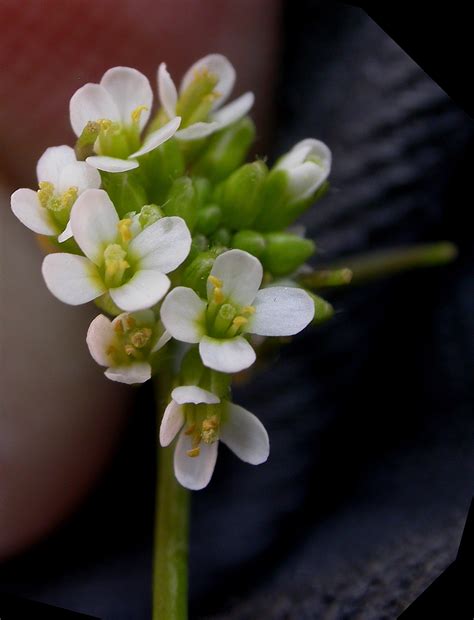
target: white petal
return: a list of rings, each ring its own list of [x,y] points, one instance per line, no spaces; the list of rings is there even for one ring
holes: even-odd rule
[[[127,67],[117,67],[107,70],[102,78],[100,83],[111,96],[119,111],[122,122],[126,125],[132,124],[132,112],[141,106],[145,106],[145,108],[139,117],[139,124],[140,130],[143,129],[149,118],[153,101],[153,92],[147,77],[135,69]]]
[[[203,442],[200,445],[200,454],[196,457],[189,457],[186,452],[192,448],[192,441],[190,436],[186,435],[183,428],[180,434],[174,453],[174,466],[175,476],[181,485],[191,490],[200,490],[207,486],[212,476],[217,458],[218,442],[207,444]]]
[[[217,110],[212,116],[212,120],[218,123],[220,129],[228,126],[244,117],[252,107],[254,103],[254,96],[252,92],[247,92],[227,105]]]
[[[119,110],[113,99],[104,87],[98,84],[88,83],[75,92],[70,101],[70,120],[73,131],[79,137],[88,122],[106,119],[120,122],[121,119]]]
[[[58,241],[61,243],[73,237],[73,234],[70,221],[69,220],[66,226],[66,227],[63,231],[58,237]]]
[[[218,54],[211,54],[202,58],[193,64],[184,75],[180,87],[180,93],[192,82],[197,72],[205,68],[210,72],[218,76],[218,81],[215,90],[221,96],[214,101],[213,110],[221,106],[228,98],[234,86],[236,74],[234,68],[225,56]]]
[[[171,282],[167,276],[155,270],[139,270],[135,274],[127,283],[117,288],[113,288],[109,290],[110,295],[112,299],[119,308],[129,312],[149,308],[162,299],[168,290]]]
[[[73,305],[83,304],[96,298],[106,291],[95,265],[88,259],[81,256],[63,253],[54,253],[46,256],[42,265],[42,272],[47,286],[52,294],[65,303]]]
[[[181,122],[181,117],[177,116],[173,118],[165,125],[147,136],[141,148],[129,156],[132,158],[139,157],[155,149],[163,143],[174,136]]]
[[[66,145],[47,148],[38,161],[36,170],[37,174],[38,182],[46,181],[51,183],[56,187],[60,185],[60,178],[62,170],[69,165],[77,162],[74,149]]]
[[[154,346],[152,347],[151,352],[152,353],[156,352],[162,348],[170,341],[172,337],[170,333],[169,332],[165,330],[161,336],[159,338]]]
[[[292,196],[297,197],[298,200],[304,200],[310,197],[322,184],[326,179],[328,175],[328,171],[324,171],[322,167],[315,163],[310,161],[305,161],[304,163],[292,169],[289,180],[288,190]]]
[[[247,332],[264,336],[287,336],[296,334],[305,328],[312,320],[314,316],[314,303],[310,296],[302,289],[291,287],[270,287],[259,291],[253,303],[256,313],[250,317],[249,322],[245,327]]]
[[[270,447],[268,434],[264,426],[257,417],[242,407],[229,402],[228,407],[228,419],[222,424],[220,432],[220,439],[242,460],[253,465],[257,465],[264,462],[268,459]]]
[[[15,191],[11,197],[11,208],[16,217],[29,229],[38,234],[50,236],[57,235],[59,230],[49,213],[49,211],[41,206],[37,193],[30,189],[22,188]]]
[[[125,159],[127,160],[106,156],[91,156],[86,159],[87,164],[99,170],[107,172],[116,173],[125,172],[139,167],[139,163],[131,159]]]
[[[176,339],[183,342],[194,343],[199,342],[204,333],[204,315],[207,304],[202,300],[198,296],[192,289],[184,287],[176,287],[168,294],[163,303],[161,309],[161,319],[167,331]]]
[[[171,119],[176,116],[176,106],[178,98],[176,87],[168,71],[167,71],[165,63],[161,63],[158,69],[157,77],[158,85],[158,90],[160,102],[169,118]]]
[[[241,336],[230,339],[215,339],[205,335],[201,340],[199,346],[199,351],[203,364],[207,367],[223,373],[232,373],[239,372],[251,366],[254,362],[256,358],[255,352],[250,344]]]
[[[104,374],[110,380],[127,384],[139,384],[145,382],[151,378],[151,365],[147,362],[135,362],[131,364],[118,367],[111,367],[106,370]]]
[[[116,210],[108,195],[104,190],[96,189],[90,189],[81,194],[75,202],[71,211],[70,220],[74,238],[85,255],[96,264],[101,264],[105,247],[109,244],[116,242],[118,231],[117,227],[119,220]]]
[[[107,352],[110,346],[118,342],[118,338],[111,321],[105,316],[101,314],[96,317],[91,323],[88,329],[86,340],[90,353],[93,358],[99,365],[106,366],[111,366],[111,357]]]
[[[74,162],[64,167],[59,175],[58,190],[61,193],[67,190],[71,187],[76,187],[80,195],[83,192],[87,189],[98,189],[101,184],[101,178],[98,170],[85,162],[79,161],[81,162]]]
[[[185,222],[181,217],[172,216],[162,218],[147,227],[132,240],[128,249],[129,253],[137,258],[142,269],[155,269],[163,273],[168,273],[178,267],[188,255],[191,245],[191,235]]]
[[[190,141],[200,139],[208,136],[220,129],[222,127],[216,122],[197,122],[176,132],[175,137],[179,140],[186,141]]]
[[[165,409],[160,427],[159,436],[160,443],[162,447],[168,446],[173,440],[183,425],[185,420],[182,406],[173,400],[172,400]]]
[[[210,404],[216,404],[220,402],[220,400],[216,395],[209,391],[196,386],[188,385],[190,386],[180,386],[174,389],[171,394],[173,400],[180,404],[184,404],[188,403],[199,404],[203,403]]]
[[[247,252],[236,249],[224,252],[217,257],[212,267],[211,274],[219,279],[223,281],[223,292],[225,297],[228,298],[237,305],[246,306],[251,304],[260,286],[263,275],[263,269],[259,260]],[[209,299],[213,290],[213,285],[208,281],[207,288]]]

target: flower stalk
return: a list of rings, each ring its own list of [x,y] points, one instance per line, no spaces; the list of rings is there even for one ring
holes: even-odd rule
[[[157,449],[157,467],[153,558],[152,611],[152,620],[186,620],[188,616],[188,556],[190,491],[179,484],[175,477],[173,465],[173,446]],[[172,384],[172,375],[164,369],[155,380],[155,394],[157,410],[157,427],[159,429],[163,413],[170,399]]]

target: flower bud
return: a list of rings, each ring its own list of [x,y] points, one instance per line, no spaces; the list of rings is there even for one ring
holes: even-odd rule
[[[193,174],[193,184],[197,194],[197,198],[198,208],[204,207],[207,204],[212,202],[211,198],[212,190],[212,184],[207,178],[203,177],[195,177]]]
[[[139,213],[138,218],[140,224],[143,229],[149,226],[160,219],[163,215],[162,209],[156,205],[152,204],[143,206]]]
[[[277,276],[282,276],[287,275],[293,272],[305,262],[315,252],[315,245],[312,240],[306,239],[294,234],[282,232],[270,233],[265,235],[266,246],[261,258],[262,263],[266,270]]]
[[[243,230],[238,232],[234,235],[230,247],[243,250],[253,255],[258,258],[261,256],[265,249],[266,243],[264,236],[256,231],[250,230]]]
[[[313,300],[315,309],[315,314],[312,323],[314,325],[318,325],[323,323],[331,319],[334,315],[334,309],[332,305],[320,296],[316,295],[312,292],[307,290],[307,292]]]
[[[183,273],[182,280],[182,285],[191,288],[201,297],[205,299],[207,296],[207,281],[216,257],[216,252],[212,250],[210,251],[202,252],[187,266]]]
[[[312,204],[324,194],[327,188],[327,178],[330,172],[331,164],[331,153],[326,145],[318,140],[306,139],[294,146],[291,151],[278,160],[268,176],[263,188],[261,198],[262,204],[261,211],[254,224],[256,229],[265,231],[280,230],[286,228]]]
[[[162,204],[164,201],[172,183],[176,179],[184,175],[185,171],[185,160],[180,148],[176,140],[170,139],[165,142],[151,152],[144,155],[140,158],[140,168],[143,174],[143,178],[146,182],[146,189],[150,200],[157,204]]]
[[[230,247],[231,239],[231,233],[227,228],[221,227],[212,235],[211,240],[214,245],[225,247]]]
[[[128,172],[124,172],[120,174],[101,172],[102,186],[109,196],[115,207],[120,218],[122,218],[128,213],[132,211],[138,212],[144,204],[149,202],[146,192],[142,184],[140,174],[136,169]]]
[[[222,212],[219,206],[212,204],[198,210],[196,226],[197,231],[205,235],[210,235],[215,231],[221,222],[222,218]]]
[[[193,168],[193,173],[204,175],[214,182],[220,181],[224,179],[240,166],[242,165],[255,138],[255,125],[249,117],[244,118],[227,128],[217,133],[210,138],[208,145],[195,162]]]
[[[222,209],[225,223],[232,229],[243,229],[250,228],[258,213],[260,206],[260,195],[261,189],[268,172],[267,167],[263,161],[259,160],[242,166],[217,188],[215,196]]]
[[[195,226],[197,218],[197,195],[193,185],[192,180],[188,177],[180,177],[174,181],[168,193],[166,200],[163,205],[163,210],[167,216],[178,216],[184,219],[191,233]]]

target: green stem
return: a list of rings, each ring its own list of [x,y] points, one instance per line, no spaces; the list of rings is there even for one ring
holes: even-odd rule
[[[188,592],[188,550],[190,493],[176,481],[173,465],[174,445],[164,448],[159,448],[157,458],[157,485],[155,512],[153,587],[153,620],[186,620],[188,616],[187,604]],[[155,388],[158,417],[158,428],[165,408],[169,401],[172,387],[172,377],[163,369],[155,380]]]
[[[457,255],[457,248],[450,242],[440,242],[432,244],[420,244],[409,247],[373,252],[350,257],[333,265],[327,265],[323,269],[304,274],[299,279],[300,284],[308,288],[313,289],[347,285],[357,285],[399,273],[418,268],[444,265],[454,260]]]

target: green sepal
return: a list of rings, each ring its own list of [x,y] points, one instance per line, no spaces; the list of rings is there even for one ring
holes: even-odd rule
[[[261,189],[268,172],[266,164],[260,160],[243,165],[216,189],[215,196],[216,200],[220,205],[222,209],[225,223],[230,229],[238,230],[251,228],[260,208]]]
[[[287,275],[293,272],[305,262],[314,252],[316,246],[312,240],[303,238],[291,233],[279,232],[274,233],[267,233],[265,236],[266,246],[264,251],[260,258],[265,269],[278,277]]]
[[[184,175],[185,171],[185,161],[177,140],[171,139],[165,142],[155,149],[139,158],[140,164],[140,169],[147,192],[151,201],[158,204],[163,203],[170,188],[174,180]]]
[[[251,230],[241,230],[234,235],[231,243],[231,247],[243,250],[253,255],[258,258],[263,254],[266,246],[266,241],[264,236],[259,232]]]
[[[184,219],[190,231],[193,232],[197,219],[197,194],[190,177],[183,176],[175,180],[172,184],[162,208],[166,216],[178,216]]]
[[[214,182],[218,182],[226,178],[244,162],[248,154],[250,148],[255,138],[255,125],[249,117],[245,117],[227,128],[215,133],[208,141],[208,145],[201,153],[194,163],[193,168],[193,173],[205,176]]]
[[[122,218],[128,213],[133,211],[139,212],[143,206],[149,202],[145,189],[142,183],[141,176],[138,169],[126,172],[118,173],[101,172],[102,184],[103,189],[107,192],[115,207],[120,218]]]
[[[118,307],[113,301],[108,292],[107,292],[102,295],[94,300],[95,305],[102,310],[108,314],[112,316],[117,316],[124,311]]]
[[[214,249],[198,254],[194,259],[185,269],[182,276],[182,285],[191,288],[202,298],[207,299],[207,280],[214,263],[216,257],[219,252]]]
[[[205,235],[209,235],[216,231],[222,219],[222,211],[218,205],[210,204],[198,210],[197,215],[196,230]]]
[[[315,314],[312,323],[314,325],[319,325],[333,318],[334,314],[334,309],[332,305],[324,299],[310,291],[306,290],[306,291],[310,296],[313,300],[315,309]]]
[[[281,170],[272,170],[266,178],[261,189],[260,202],[260,209],[253,223],[253,229],[260,231],[271,231],[280,230],[285,227],[285,208],[288,201],[288,177],[286,172]]]

